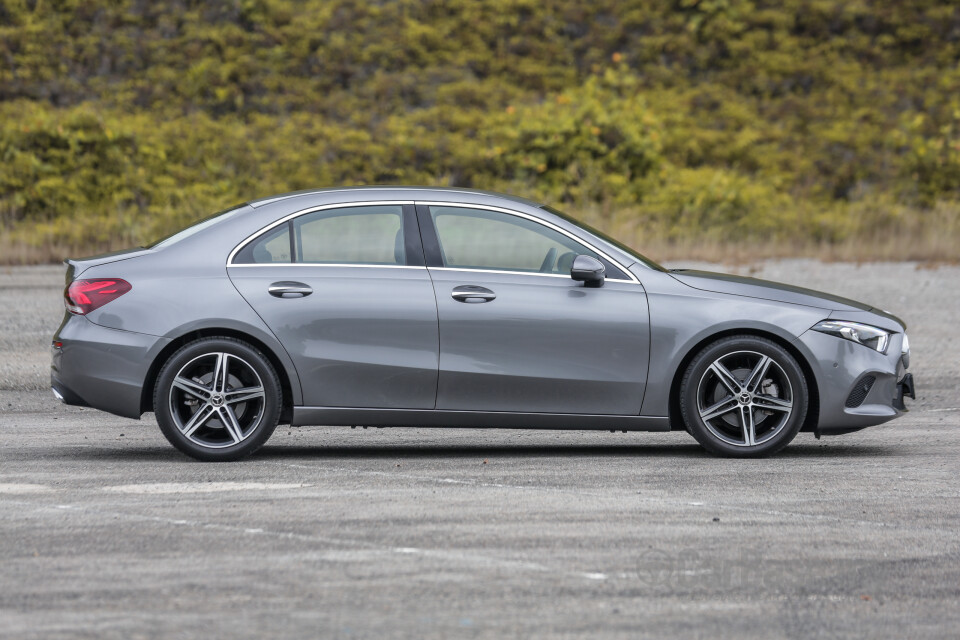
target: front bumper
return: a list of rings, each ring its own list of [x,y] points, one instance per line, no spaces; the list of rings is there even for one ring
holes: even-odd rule
[[[897,417],[907,410],[903,401],[904,395],[915,396],[913,376],[907,373],[901,351],[903,333],[893,334],[886,355],[848,340],[810,330],[801,335],[796,344],[805,352],[816,376],[819,399],[818,419],[814,430],[817,435],[837,435],[884,423]]]
[[[897,395],[894,401],[894,407],[903,412],[909,411],[905,406],[904,399],[905,395],[909,395],[911,399],[916,400],[916,395],[914,379],[912,373],[908,373],[897,383]]]
[[[125,417],[140,418],[143,386],[151,364],[161,349],[169,343],[169,339],[138,333],[107,328],[93,323],[83,316],[68,315],[55,337],[51,367],[51,387],[55,396],[68,405],[92,407]]]

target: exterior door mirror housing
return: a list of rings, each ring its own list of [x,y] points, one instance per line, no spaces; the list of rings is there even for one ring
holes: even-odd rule
[[[576,281],[582,281],[586,287],[603,287],[605,276],[605,267],[601,262],[592,256],[584,255],[578,255],[573,261],[570,274],[572,279]]]

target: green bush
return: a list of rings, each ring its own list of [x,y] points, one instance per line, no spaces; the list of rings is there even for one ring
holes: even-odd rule
[[[35,260],[144,242],[239,201],[288,190],[349,184],[430,184],[495,189],[548,201],[632,240],[672,242],[772,242],[788,248],[873,238],[881,228],[912,256],[920,228],[946,246],[960,246],[955,215],[960,203],[960,6],[945,0],[894,2],[686,0],[680,2],[484,0],[352,2],[133,0],[0,0],[0,261]]]
[[[768,238],[785,239],[797,229],[797,208],[788,195],[777,191],[769,185],[728,170],[703,167],[694,169],[678,169],[670,172],[662,185],[643,201],[642,208],[648,227],[658,236],[672,240],[700,237],[716,240],[754,240]]]

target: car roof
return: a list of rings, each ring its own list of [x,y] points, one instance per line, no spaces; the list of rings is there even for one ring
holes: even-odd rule
[[[292,198],[314,195],[323,195],[340,192],[355,192],[365,195],[378,191],[401,192],[409,192],[412,199],[421,198],[428,199],[435,194],[455,193],[467,196],[491,197],[515,202],[538,208],[543,204],[528,199],[501,193],[481,190],[450,187],[402,186],[379,185],[377,186],[365,186],[339,187],[303,190],[252,200],[247,203],[254,208]]]

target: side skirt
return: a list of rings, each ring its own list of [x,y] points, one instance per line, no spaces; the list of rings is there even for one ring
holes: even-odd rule
[[[629,431],[670,431],[670,426],[668,417],[635,416],[631,415],[594,415],[436,410],[309,407],[294,407],[292,426],[323,425],[350,425],[404,427],[516,428],[523,429],[622,430]]]

